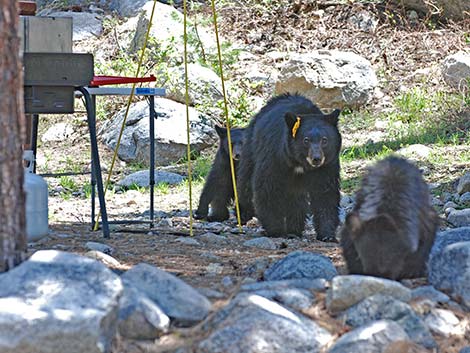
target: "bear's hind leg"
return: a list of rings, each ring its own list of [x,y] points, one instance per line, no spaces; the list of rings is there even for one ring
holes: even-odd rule
[[[299,236],[301,236],[305,228],[305,222],[307,214],[307,210],[308,206],[307,201],[304,196],[303,198],[300,198],[290,205],[286,206],[286,230],[288,234],[293,234]]]

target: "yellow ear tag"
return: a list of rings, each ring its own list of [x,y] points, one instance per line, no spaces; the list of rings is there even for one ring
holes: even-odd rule
[[[292,135],[294,139],[296,136],[297,130],[298,130],[300,126],[301,118],[299,117],[297,117],[297,120],[294,125],[292,129]]]

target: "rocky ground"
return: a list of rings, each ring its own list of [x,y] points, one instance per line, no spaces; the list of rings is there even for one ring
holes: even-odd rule
[[[419,13],[367,2],[352,2],[348,5],[328,4],[324,2],[281,2],[263,8],[251,7],[251,1],[221,8],[221,32],[227,38],[245,47],[254,57],[233,66],[233,76],[247,77],[256,69],[267,77],[274,73],[269,68],[279,65],[277,53],[289,51],[303,52],[315,49],[338,49],[354,51],[370,60],[380,81],[374,100],[357,115],[343,115],[341,123],[345,152],[355,146],[373,146],[387,136],[379,115],[391,110],[396,96],[411,87],[426,87],[429,93],[447,89],[437,71],[437,64],[451,53],[468,47],[469,21],[443,22]],[[340,275],[346,273],[338,244],[317,242],[310,225],[302,238],[263,238],[262,229],[254,222],[239,230],[234,216],[226,223],[193,222],[194,237],[189,234],[189,197],[187,184],[157,188],[155,200],[156,218],[153,229],[144,224],[112,225],[110,239],[104,239],[101,233],[90,231],[90,206],[88,176],[48,178],[50,192],[49,201],[50,235],[29,245],[30,253],[47,248],[85,254],[94,249],[111,255],[117,262],[107,264],[119,273],[143,261],[175,275],[203,293],[213,302],[212,313],[235,295],[243,284],[262,278],[265,269],[294,250],[304,250],[322,254],[329,258]],[[413,157],[424,171],[425,178],[433,187],[433,200],[442,220],[441,231],[452,227],[447,216],[454,210],[459,211],[470,205],[470,200],[462,199],[464,192],[456,195],[458,181],[470,167],[468,155],[468,135],[462,134],[468,127],[469,108],[457,103],[436,119],[455,121],[450,133],[459,133],[457,144],[433,144],[431,151],[418,147],[418,151],[404,151],[405,155]],[[72,121],[75,130],[60,141],[42,142],[39,148],[38,169],[41,173],[70,170],[89,171],[89,153],[86,122],[80,113]],[[107,195],[109,213],[112,219],[148,220],[149,192],[144,187],[132,190],[112,190]],[[208,334],[202,325],[192,329],[178,330],[155,341],[122,341],[115,352],[189,352],[176,350],[178,346],[191,346],[191,341]],[[327,312],[324,292],[314,292],[319,302],[303,313],[337,336],[352,329],[354,325],[344,326],[344,320]],[[342,215],[353,205],[351,197],[366,163],[363,158],[344,158],[342,178],[350,183],[343,185]],[[468,325],[459,335],[431,333],[437,346],[430,345],[428,352],[456,353],[470,342]],[[144,169],[141,165],[118,162],[112,180],[116,181],[133,171]],[[270,96],[272,87],[269,82],[263,87],[248,86],[247,91],[261,102]],[[465,314],[459,304],[438,304],[452,311],[465,326]],[[104,171],[109,169],[112,153],[100,145]],[[41,135],[63,117],[52,117],[41,121]],[[427,278],[402,282],[408,288],[427,285]],[[426,352],[421,348],[403,346],[387,352]],[[187,176],[184,163],[163,169]],[[193,191],[193,208],[196,204],[203,181],[196,180]],[[199,16],[207,15],[209,9],[203,6],[193,13]],[[211,159],[214,149],[202,153]]]

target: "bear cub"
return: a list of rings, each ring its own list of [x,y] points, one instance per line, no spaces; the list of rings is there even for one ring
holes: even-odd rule
[[[431,205],[428,187],[423,179],[420,171],[415,165],[400,157],[390,156],[370,167],[363,178],[361,186],[356,195],[356,203],[352,211],[347,217],[345,223],[340,232],[341,236],[341,245],[348,269],[350,273],[371,275],[393,279],[412,278],[424,276],[426,271],[426,263],[435,238],[438,225],[438,215]]]
[[[330,114],[323,114],[312,101],[300,95],[283,94],[272,99],[255,115],[246,129],[237,182],[238,186],[241,216],[244,223],[254,216],[260,221],[268,236],[284,236],[288,234],[301,235],[304,229],[306,217],[309,213],[313,214],[314,225],[318,240],[327,241],[336,241],[335,232],[339,222],[338,216],[340,196],[339,175],[340,171],[339,154],[341,146],[341,137],[337,125],[340,111],[336,110]]]
[[[233,199],[234,195],[233,186],[230,163],[230,159],[227,133],[227,129],[216,125],[215,129],[219,137],[219,146],[216,155],[205,183],[201,194],[198,207],[194,214],[195,219],[206,219],[211,222],[218,221],[223,221],[229,219],[229,212],[228,207]],[[235,128],[230,129],[232,146],[232,155],[234,162],[235,172],[237,172],[238,166],[240,159],[243,142],[243,128]],[[211,205],[211,212],[208,216],[209,205]]]

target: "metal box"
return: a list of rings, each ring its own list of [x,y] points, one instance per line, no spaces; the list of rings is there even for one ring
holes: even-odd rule
[[[72,53],[72,48],[73,23],[71,17],[64,18],[54,17],[20,16],[20,21],[19,32],[21,43],[20,49],[21,48],[23,52],[61,52]]]
[[[93,54],[57,53],[31,53],[25,52],[23,57],[24,71],[24,88],[25,112],[32,114],[41,114],[74,113],[74,87],[81,86],[87,86],[93,78],[94,74]]]

